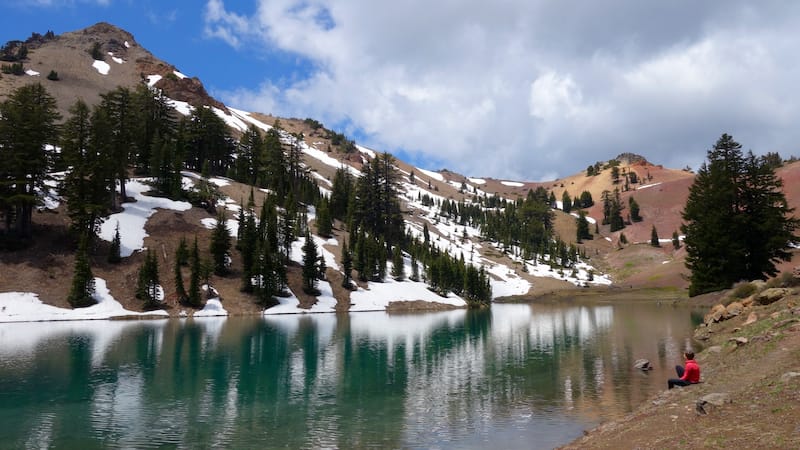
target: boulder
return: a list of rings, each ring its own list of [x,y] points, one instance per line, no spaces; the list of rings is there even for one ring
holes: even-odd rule
[[[743,303],[736,301],[730,304],[725,308],[725,312],[723,316],[726,320],[737,316],[741,314],[744,308]]]
[[[707,324],[719,322],[723,318],[726,311],[726,307],[722,304],[718,304],[713,306],[710,312],[705,316],[704,321]]]
[[[748,308],[752,306],[754,302],[754,296],[751,296],[741,301],[741,304],[746,308]]]
[[[771,288],[763,291],[755,296],[754,299],[755,303],[762,305],[768,305],[780,300],[790,294],[791,294],[792,290],[787,288]]]
[[[747,318],[743,325],[749,325],[756,322],[758,319],[758,315],[754,311],[750,313]]]
[[[653,369],[653,368],[649,360],[645,359],[637,359],[634,364],[634,368],[644,371],[648,371]]]
[[[745,337],[734,337],[729,339],[730,342],[734,342],[737,346],[737,347],[745,345],[749,342],[747,338]]]
[[[699,414],[704,415],[708,414],[717,408],[721,407],[726,404],[731,402],[730,395],[726,393],[712,393],[704,396],[697,400],[696,405],[696,412]]]
[[[787,372],[781,376],[781,380],[783,383],[787,383],[799,377],[800,377],[800,372]]]
[[[718,354],[721,353],[722,349],[722,347],[718,345],[714,345],[716,346],[712,346],[707,349],[708,353]]]

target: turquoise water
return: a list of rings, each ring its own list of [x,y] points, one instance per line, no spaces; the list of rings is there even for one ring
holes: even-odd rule
[[[489,311],[456,311],[400,315],[381,313],[326,314],[256,318],[208,318],[192,320],[67,322],[0,324],[0,448],[366,448],[551,448],[580,436],[583,430],[605,420],[622,416],[662,388],[695,326],[689,309],[630,303],[614,305],[497,304]],[[648,357],[657,368],[648,374],[632,370],[634,360]]]

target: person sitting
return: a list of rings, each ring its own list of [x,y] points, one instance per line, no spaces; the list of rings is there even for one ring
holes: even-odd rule
[[[671,389],[675,386],[687,386],[691,384],[699,383],[700,379],[700,367],[694,359],[694,353],[691,351],[687,351],[683,354],[685,361],[685,367],[680,365],[676,365],[676,372],[679,378],[670,378],[668,381],[668,389]]]

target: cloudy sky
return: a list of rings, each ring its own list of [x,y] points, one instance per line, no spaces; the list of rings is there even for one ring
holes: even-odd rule
[[[213,94],[231,106],[285,116],[313,117],[371,147],[392,153],[428,169],[448,168],[468,175],[524,180],[550,179],[571,174],[623,152],[641,153],[653,162],[675,168],[698,167],[717,138],[725,132],[756,153],[779,151],[783,156],[800,155],[800,90],[795,86],[800,77],[800,1],[698,1],[643,2],[639,0],[576,1],[512,0],[405,0],[399,3],[368,0],[287,0],[176,2],[109,0],[1,0],[0,40],[24,38],[32,31],[70,31],[104,20],[128,29],[150,51],[203,81]]]

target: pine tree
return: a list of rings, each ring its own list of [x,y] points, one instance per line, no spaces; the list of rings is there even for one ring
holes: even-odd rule
[[[189,254],[188,245],[184,236],[182,236],[179,242],[179,244],[176,250],[176,263],[181,266],[187,266],[189,263]]]
[[[0,214],[5,216],[6,231],[12,235],[9,240],[11,246],[24,245],[32,236],[32,213],[42,194],[46,189],[45,182],[55,157],[55,150],[47,144],[56,144],[59,130],[57,122],[60,118],[55,100],[39,82],[23,86],[11,92],[7,99],[0,103],[0,175]]]
[[[632,222],[636,223],[642,221],[642,217],[640,215],[640,208],[638,204],[632,196],[629,199],[630,218]]]
[[[677,231],[674,231],[672,235],[672,242],[674,250],[678,250],[681,246],[680,239],[679,235]]]
[[[158,263],[157,258],[154,252],[148,249],[144,262],[140,268],[138,278],[138,282],[136,292],[136,297],[144,301],[144,305],[145,309],[154,309],[158,307],[160,299],[159,300],[160,284],[158,270]]]
[[[570,212],[572,208],[572,201],[570,196],[566,190],[565,190],[562,195],[562,210],[565,212]]]
[[[659,237],[655,225],[653,225],[651,230],[651,234],[650,245],[654,247],[660,247]]]
[[[792,216],[793,209],[788,207],[782,188],[782,182],[769,165],[749,152],[743,156],[740,144],[724,133],[707,155],[708,162],[703,164],[696,176],[683,212],[684,224],[681,228],[687,251],[686,266],[691,271],[689,296],[727,288],[737,281],[761,279],[777,274],[776,262],[789,260],[791,255],[787,250],[790,243],[796,239],[794,233],[800,221]]]
[[[327,238],[332,236],[332,228],[330,212],[328,202],[324,197],[319,203],[316,219],[317,233],[319,236]]]
[[[113,236],[109,249],[107,260],[109,263],[116,264],[121,261],[121,237],[120,233],[119,222],[116,223],[114,238]]]
[[[411,252],[411,272],[412,272],[410,277],[411,281],[418,282],[420,281],[419,274],[419,270],[418,263],[415,252]]]
[[[307,231],[305,238],[305,242],[303,246],[302,286],[303,291],[307,294],[312,295],[319,295],[319,291],[316,289],[318,272],[317,265],[317,247],[311,235]]]
[[[213,271],[216,275],[225,276],[229,271],[229,266],[228,261],[231,244],[230,232],[227,227],[225,214],[223,209],[217,216],[217,223],[212,233],[210,247],[210,252],[212,257]]]
[[[202,276],[202,270],[197,238],[196,235],[190,258],[190,264],[191,268],[190,275],[190,281],[188,295],[188,304],[193,307],[197,308],[202,306],[200,287],[200,280]]]
[[[576,238],[577,242],[581,243],[585,239],[593,240],[593,237],[589,230],[589,223],[586,217],[586,213],[583,211],[579,211],[579,216],[576,220],[577,225]]]
[[[86,307],[97,303],[93,297],[95,290],[95,283],[89,261],[87,246],[87,239],[84,235],[81,239],[75,261],[75,266],[71,289],[68,297],[68,301],[73,308]]]
[[[348,289],[352,289],[352,279],[353,259],[352,254],[348,248],[346,240],[343,240],[341,252],[341,256],[343,275],[342,287]]]
[[[393,263],[391,275],[397,281],[405,281],[405,272],[404,261],[402,251],[397,245],[393,250],[392,265]]]

